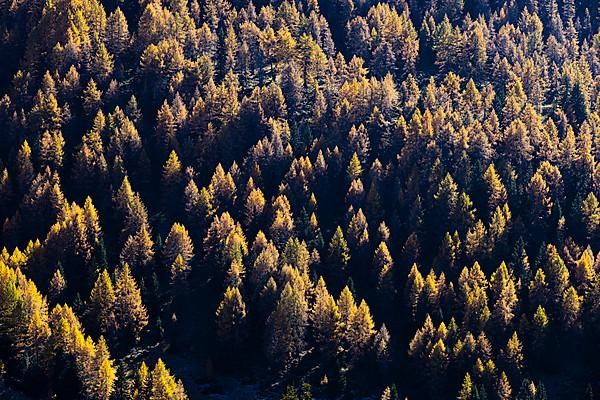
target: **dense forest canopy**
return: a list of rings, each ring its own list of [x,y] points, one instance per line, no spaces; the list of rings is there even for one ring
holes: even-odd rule
[[[501,400],[592,399],[600,390],[600,161],[600,1],[586,0],[257,0],[4,0],[0,2],[0,393],[2,399],[170,400],[225,398],[304,400],[317,399],[418,399]]]

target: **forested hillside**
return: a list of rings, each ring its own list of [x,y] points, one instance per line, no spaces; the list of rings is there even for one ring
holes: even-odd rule
[[[257,399],[422,399],[503,400],[592,399],[600,393],[600,1],[591,0],[247,0],[1,0],[0,11],[0,398],[114,400]]]

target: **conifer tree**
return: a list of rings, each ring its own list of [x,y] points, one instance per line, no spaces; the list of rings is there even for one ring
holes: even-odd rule
[[[514,316],[514,311],[518,300],[517,293],[513,277],[509,275],[508,269],[504,261],[497,270],[492,274],[491,279],[492,291],[495,298],[493,317],[495,319],[499,322],[501,327],[506,327],[511,321]]]
[[[413,319],[416,317],[420,298],[425,284],[423,277],[418,268],[416,263],[412,265],[409,273],[406,285],[405,293],[404,297],[410,313]]]
[[[548,185],[542,175],[536,172],[531,179],[527,188],[527,191],[530,197],[532,223],[540,224],[544,224],[551,211],[553,205]]]
[[[135,271],[140,271],[151,264],[154,258],[153,241],[146,225],[144,223],[135,235],[130,235],[123,246],[120,256],[120,260],[122,264],[128,264]]]
[[[362,356],[366,350],[371,344],[372,339],[375,333],[374,326],[375,326],[368,306],[364,300],[362,300],[358,307],[354,311],[350,317],[350,323],[348,327],[347,340],[350,346],[349,351],[351,357],[355,359]]]
[[[102,91],[99,90],[95,81],[91,79],[86,87],[83,92],[83,96],[82,103],[83,101],[83,106],[88,115],[92,115],[96,113],[102,105]]]
[[[328,292],[324,279],[320,277],[314,291],[314,303],[310,311],[310,320],[315,340],[322,350],[330,353],[335,351],[335,345],[337,341],[338,331],[338,327],[340,316],[337,305],[333,297]]]
[[[491,214],[496,207],[501,206],[506,202],[507,198],[507,193],[506,189],[497,173],[495,169],[494,164],[490,164],[484,175],[484,179],[486,183],[487,188],[488,200],[488,210]]]
[[[436,202],[437,214],[441,221],[446,221],[446,225],[451,217],[456,212],[459,193],[458,192],[458,187],[452,176],[448,173],[439,184],[438,189],[434,196]]]
[[[546,281],[546,276],[543,270],[541,268],[536,271],[535,275],[530,282],[528,286],[530,301],[531,299],[532,304],[545,305],[547,301],[548,293],[548,285]]]
[[[187,400],[188,398],[185,392],[181,381],[176,381],[169,371],[166,367],[163,361],[159,358],[154,369],[150,372],[148,387],[148,395],[147,400]]]
[[[344,273],[350,259],[350,254],[347,243],[344,237],[341,227],[338,226],[330,242],[329,247],[329,258],[330,266],[332,269],[332,273],[336,276],[340,276],[340,274]]]
[[[457,399],[460,400],[471,400],[473,397],[473,393],[474,389],[472,381],[469,373],[467,372],[465,375],[462,385],[459,392],[458,391]]]
[[[44,166],[48,166],[56,170],[61,168],[63,164],[64,151],[65,141],[61,132],[56,132],[50,133],[49,131],[45,131],[40,139],[40,160]]]
[[[26,193],[29,189],[29,185],[31,184],[34,177],[34,169],[31,158],[32,156],[31,149],[26,139],[21,146],[18,152],[17,157],[17,163],[16,167],[18,172],[17,176],[19,188],[22,193]]]
[[[338,328],[339,332],[339,336],[344,346],[348,347],[348,338],[349,332],[351,328],[353,315],[356,313],[357,307],[355,302],[354,297],[348,286],[345,286],[340,295],[337,302],[338,309],[340,314],[340,318]]]
[[[148,398],[149,394],[150,372],[148,368],[146,362],[142,361],[139,368],[137,369],[135,379],[135,388],[133,392],[133,398],[136,400],[144,400]]]
[[[100,42],[96,47],[95,53],[92,57],[92,64],[91,69],[93,73],[95,78],[101,83],[105,83],[113,72],[114,64],[113,56],[109,53],[104,43]]]
[[[534,344],[538,350],[543,346],[544,339],[546,335],[546,331],[549,323],[549,319],[546,312],[544,308],[540,305],[536,310],[533,316],[533,324]]]
[[[561,315],[563,322],[566,327],[572,328],[577,324],[581,309],[582,297],[577,293],[576,289],[571,286],[569,286],[564,292],[562,296],[561,307]]]
[[[148,317],[146,309],[142,301],[141,293],[135,280],[131,274],[128,264],[125,263],[122,268],[118,271],[115,286],[115,295],[114,312],[116,321],[119,331],[125,334],[127,338],[131,338],[137,342],[142,331],[148,323]]]
[[[548,276],[548,281],[550,289],[550,294],[552,301],[556,304],[560,304],[564,293],[570,284],[570,275],[564,261],[558,252],[557,248],[553,245],[548,245],[546,251],[547,268]]]
[[[308,306],[303,293],[287,283],[282,292],[278,302],[274,310],[268,319],[268,331],[267,352],[275,364],[280,365],[286,368],[297,362],[306,346],[305,337],[306,324],[308,317]]]
[[[45,93],[41,90],[39,90],[36,95],[34,100],[34,104],[31,110],[32,127],[38,132],[43,132],[47,130],[52,132],[59,131],[64,119],[64,111],[59,106],[56,97],[53,93]]]
[[[521,342],[518,337],[516,330],[508,341],[506,347],[504,351],[504,356],[509,367],[513,374],[518,374],[523,366],[523,361],[524,357],[522,352],[523,348]]]
[[[498,399],[503,400],[509,400],[511,397],[512,393],[512,389],[505,372],[501,372],[497,385],[496,391]]]
[[[250,282],[256,290],[261,290],[270,277],[274,276],[277,270],[279,257],[279,252],[276,247],[272,242],[269,242],[261,252],[256,256],[253,267],[250,274]]]
[[[250,224],[258,218],[262,214],[265,207],[265,199],[263,194],[261,190],[255,187],[249,194],[246,199],[245,206],[245,220],[247,224]]]
[[[163,167],[161,180],[163,199],[167,208],[172,208],[173,200],[181,196],[180,190],[182,185],[183,175],[182,166],[176,151],[171,151],[168,158]]]
[[[185,262],[181,254],[178,254],[173,262],[170,266],[170,279],[171,283],[183,283],[189,275],[191,269],[189,265],[185,263]]]
[[[274,242],[280,246],[284,245],[293,235],[295,224],[291,210],[291,206],[289,201],[285,195],[281,195],[276,198],[273,203],[274,214],[270,228],[270,232]]]
[[[597,274],[594,267],[593,252],[588,248],[583,251],[580,257],[576,262],[573,270],[574,274],[574,279],[577,284],[577,289],[586,297],[590,296],[593,292],[593,287],[596,281]]]
[[[116,298],[112,281],[107,271],[103,270],[99,275],[91,291],[88,304],[88,311],[98,330],[104,334],[109,333],[113,333],[115,328],[115,316],[114,309]]]
[[[130,36],[128,25],[125,15],[119,6],[111,13],[107,19],[106,44],[110,52],[118,56],[127,50],[128,46],[129,46]]]
[[[373,262],[374,268],[375,266],[378,276],[378,288],[388,302],[393,299],[395,279],[394,281],[393,261],[385,242],[381,242],[375,251]]]
[[[115,388],[114,387],[116,380],[116,372],[113,366],[113,362],[109,357],[108,349],[104,337],[101,336],[96,347],[94,361],[93,359],[91,369],[89,372],[90,376],[85,384],[85,389],[90,399],[109,400]]]
[[[190,265],[190,262],[194,256],[194,246],[187,230],[181,223],[174,223],[165,241],[163,249],[163,254],[166,266],[172,266],[180,256],[181,262],[185,269],[189,269]]]
[[[67,286],[67,283],[60,269],[56,269],[50,281],[48,293],[49,299],[52,303],[58,303],[61,299],[63,293]]]
[[[238,287],[228,287],[225,292],[222,300],[217,309],[216,314],[217,335],[220,340],[227,344],[235,347],[240,345],[243,341],[246,335],[246,319],[247,317],[246,306]]]
[[[349,181],[352,181],[356,179],[359,179],[362,173],[362,167],[360,161],[356,152],[355,151],[352,156],[348,165],[347,170],[347,174]]]
[[[595,238],[597,234],[600,223],[600,204],[594,194],[591,191],[586,198],[582,201],[581,208],[581,219],[586,231],[588,238]]]

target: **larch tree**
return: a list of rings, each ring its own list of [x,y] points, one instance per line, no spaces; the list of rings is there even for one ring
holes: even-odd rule
[[[578,320],[581,312],[582,302],[583,297],[579,295],[575,288],[570,285],[563,293],[560,305],[561,318],[563,322],[565,327],[569,328],[573,328],[577,326]]]
[[[243,299],[240,291],[238,287],[228,287],[225,292],[223,298],[216,311],[216,319],[217,333],[219,340],[230,346],[236,348],[243,343],[247,333],[246,331],[247,317],[246,305]]]
[[[600,225],[600,204],[596,197],[591,191],[586,198],[582,201],[581,206],[581,220],[585,228],[587,236],[591,239],[597,237],[598,228]]]
[[[154,244],[147,226],[144,224],[134,235],[130,235],[126,240],[120,255],[120,260],[122,264],[128,264],[135,272],[143,271],[145,267],[149,266],[152,262],[154,258]]]
[[[328,258],[331,276],[336,277],[340,277],[345,274],[347,265],[350,260],[350,252],[341,227],[338,226],[329,244],[329,249]]]
[[[514,376],[518,376],[519,373],[523,367],[523,362],[524,358],[523,351],[523,347],[521,342],[518,337],[516,330],[512,335],[508,341],[504,350],[504,357],[507,364],[510,369],[509,372],[513,372]]]
[[[385,242],[381,242],[375,251],[373,260],[373,264],[376,269],[378,286],[377,287],[383,297],[387,301],[391,301],[393,298],[395,289],[394,286],[395,282],[393,269],[394,263],[387,246]]]
[[[304,294],[287,283],[282,292],[275,309],[268,318],[268,331],[267,352],[275,364],[281,365],[286,368],[297,362],[305,349],[306,343],[305,338],[306,326],[308,319],[308,306]]]
[[[24,193],[28,190],[30,184],[31,184],[34,177],[34,169],[31,158],[32,156],[32,152],[28,142],[25,140],[18,151],[16,164],[18,185],[21,192]]]
[[[266,202],[263,194],[261,190],[255,187],[249,194],[246,199],[245,204],[245,220],[246,224],[252,224],[257,218],[261,216],[264,210]]]
[[[504,371],[501,373],[497,383],[496,390],[496,394],[498,399],[503,400],[508,400],[512,398],[512,389],[509,381],[507,376]]]
[[[59,303],[62,297],[64,291],[67,287],[67,283],[60,269],[56,269],[49,283],[48,295],[50,302],[55,303]]]
[[[130,39],[130,35],[127,20],[123,12],[119,6],[109,16],[107,20],[106,43],[108,50],[117,56],[120,55],[128,49]]]
[[[544,341],[547,334],[547,330],[549,323],[549,319],[545,309],[540,304],[537,308],[533,316],[533,327],[534,345],[538,351],[543,347]]]
[[[340,295],[337,301],[337,304],[340,315],[338,326],[338,333],[341,344],[347,347],[348,345],[348,338],[352,323],[352,319],[357,309],[356,303],[353,295],[348,286],[345,286]]]
[[[408,309],[413,319],[416,317],[421,296],[425,283],[424,279],[418,268],[416,263],[412,265],[409,273],[406,285],[404,296]]]
[[[506,189],[500,178],[493,163],[490,165],[483,176],[484,181],[485,181],[488,198],[488,212],[491,213],[497,208],[495,207],[502,206],[506,202],[507,198],[507,194]]]
[[[492,293],[495,300],[492,314],[492,318],[496,320],[500,325],[501,327],[506,328],[511,322],[515,314],[515,310],[518,300],[516,286],[513,278],[510,274],[506,265],[503,261],[498,269],[492,274],[490,281],[492,288]]]
[[[147,400],[187,400],[188,398],[184,390],[182,383],[174,378],[166,367],[163,361],[159,358],[149,377],[148,390],[148,395]]]
[[[182,194],[181,192],[182,188],[183,174],[182,165],[176,152],[175,151],[171,151],[163,167],[161,180],[163,199],[167,208],[170,209],[174,208],[173,199],[180,198]]]
[[[148,323],[148,317],[146,308],[143,303],[140,291],[136,282],[132,275],[128,265],[125,263],[121,269],[117,273],[115,285],[115,296],[114,311],[116,322],[119,332],[123,333],[125,337],[136,342],[140,340],[140,334]]]
[[[469,400],[473,399],[473,395],[474,389],[470,374],[467,372],[464,377],[463,382],[459,391],[457,397],[458,400]]]
[[[83,92],[83,101],[82,99],[84,109],[88,115],[93,115],[99,110],[102,105],[102,91],[98,89],[96,82],[91,78]]]
[[[63,165],[65,139],[60,131],[50,133],[49,131],[45,131],[40,139],[39,148],[39,153],[40,159],[43,165],[48,166],[56,170],[61,168]]]
[[[288,198],[284,195],[281,195],[274,199],[272,207],[274,211],[273,212],[272,222],[269,230],[274,242],[280,246],[284,245],[293,235],[295,227],[295,223]]]
[[[115,318],[114,307],[116,299],[115,293],[112,281],[107,271],[103,270],[99,275],[91,291],[88,303],[88,313],[95,323],[97,329],[104,334],[109,333],[113,333],[115,328]]]
[[[111,396],[115,389],[116,375],[116,370],[110,357],[105,339],[101,336],[96,346],[94,359],[91,364],[89,374],[91,375],[85,383],[85,391],[90,399],[106,400],[110,400]]]
[[[562,300],[563,295],[570,284],[570,274],[563,259],[558,252],[557,248],[553,245],[547,245],[545,257],[547,264],[547,273],[550,293],[550,297],[555,304],[560,304]]]
[[[314,302],[310,311],[310,320],[314,338],[321,349],[327,353],[335,353],[338,334],[338,330],[339,322],[341,317],[337,305],[333,296],[329,294],[324,279],[320,277],[314,291]]]
[[[349,162],[347,169],[347,175],[349,180],[352,181],[356,179],[359,179],[362,174],[362,166],[358,157],[357,153],[353,153],[353,154]]]
[[[164,243],[163,252],[164,261],[166,266],[171,267],[177,264],[177,268],[172,268],[172,272],[175,272],[173,276],[179,276],[182,272],[184,276],[191,268],[190,262],[194,256],[194,247],[190,236],[186,228],[181,223],[174,223]]]
[[[350,325],[348,328],[348,335],[347,339],[349,343],[349,352],[352,359],[357,359],[364,355],[367,348],[372,344],[372,340],[375,332],[373,319],[368,306],[364,300],[362,300],[357,308],[355,309],[350,318]]]

